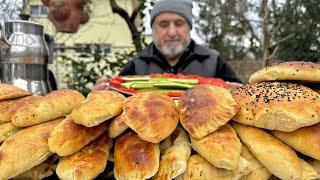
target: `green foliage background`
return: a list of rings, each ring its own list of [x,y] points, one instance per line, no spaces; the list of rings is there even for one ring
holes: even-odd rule
[[[92,87],[99,78],[103,76],[110,78],[116,75],[121,69],[134,55],[135,51],[125,51],[121,53],[116,53],[114,58],[106,56],[101,56],[99,49],[100,49],[98,44],[95,44],[97,51],[91,53],[90,47],[85,47],[78,56],[66,55],[60,55],[58,58],[61,64],[65,64],[66,68],[66,72],[63,78],[64,83],[66,83],[67,87],[73,89],[77,90],[86,96],[90,92]]]

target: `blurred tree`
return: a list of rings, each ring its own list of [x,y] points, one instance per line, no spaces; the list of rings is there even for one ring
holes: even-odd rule
[[[200,11],[199,15],[196,19],[196,29],[204,38],[209,47],[217,50],[227,59],[243,59],[249,54],[255,58],[259,55],[259,50],[260,42],[259,38],[257,34],[256,28],[252,22],[254,17],[249,18],[247,17],[254,13],[250,12],[256,11],[257,7],[253,4],[245,0],[230,0],[226,1],[222,0],[211,1],[203,0],[199,2]]]
[[[298,0],[288,0],[284,1],[270,0],[262,0],[261,2],[244,0],[231,0],[227,1],[221,0],[212,1],[204,0],[199,1],[200,14],[196,21],[196,28],[203,36],[208,46],[217,50],[227,59],[242,59],[247,58],[258,59],[262,59],[264,66],[268,65],[270,60],[275,58],[286,60],[294,59],[301,60],[319,60],[320,23],[318,13],[320,6],[317,0],[304,1]]]
[[[277,56],[275,56],[279,59],[292,60],[301,60],[316,61],[320,61],[320,18],[319,14],[320,10],[320,4],[318,0],[310,0],[306,1],[296,0],[286,0],[281,13],[276,17],[277,23],[284,24],[279,28],[278,36],[283,37],[287,36],[290,34],[295,34],[294,37],[282,43],[279,48],[279,52]]]

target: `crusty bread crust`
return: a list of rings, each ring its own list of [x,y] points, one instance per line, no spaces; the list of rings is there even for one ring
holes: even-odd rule
[[[0,100],[14,99],[17,98],[26,96],[31,95],[31,93],[22,89],[9,84],[1,83],[0,84]]]
[[[124,120],[127,125],[138,134],[140,138],[146,141],[154,143],[158,143],[163,140],[167,137],[174,131],[177,126],[179,119],[179,111],[173,100],[172,100],[167,96],[163,94],[159,93],[151,92],[142,92],[133,95],[126,100],[123,105],[123,110]]]
[[[21,127],[25,127],[34,125],[49,121],[57,118],[64,117],[72,112],[73,109],[77,106],[84,100],[84,96],[79,92],[75,90],[69,89],[63,89],[61,90],[52,91],[42,98],[33,101],[20,107],[14,114],[12,119],[12,123],[16,126]]]
[[[115,138],[122,134],[125,130],[129,128],[127,124],[126,124],[124,120],[124,116],[122,114],[116,117],[109,123],[108,127],[108,131],[109,135],[111,138]]]
[[[171,146],[167,148],[163,154],[161,156],[160,164],[158,172],[155,179],[160,180],[173,179],[185,172],[187,167],[187,164],[191,154],[191,148],[189,138],[187,134],[182,127],[178,126],[176,129],[168,138],[173,141]]]
[[[10,136],[14,134],[20,130],[22,128],[16,127],[14,125],[13,126],[11,122],[7,122],[9,123],[0,124],[0,143],[2,143],[4,141]]]
[[[240,155],[241,151],[241,143],[235,132],[232,127],[228,124],[224,125],[217,130],[201,139],[198,140],[190,137],[193,149],[199,153],[203,157],[213,165],[218,168],[222,168],[230,170],[233,170],[237,168]]]
[[[290,61],[292,62],[287,62],[281,63],[266,67],[254,73],[250,76],[249,81],[251,83],[257,83],[267,81],[286,81],[290,80],[299,81],[303,81],[311,83],[319,83],[320,81],[320,64],[316,64],[311,62],[297,61]]]
[[[60,123],[62,119],[56,120],[34,126],[23,129],[11,136],[5,141],[3,143],[0,148],[0,179],[8,179],[16,176],[22,173],[43,162],[53,153],[49,151],[48,142],[48,138],[52,130]]]
[[[290,148],[277,139],[273,136],[265,132],[261,129],[255,128],[257,127],[248,126],[236,123],[233,123],[233,126],[237,134],[241,140],[246,146],[253,155],[257,158],[259,162],[267,168],[270,172],[276,176],[281,179],[301,179],[302,170],[302,166],[300,160],[295,151]]]
[[[209,134],[215,131],[220,127],[224,125],[238,112],[239,108],[238,104],[234,99],[229,91],[223,88],[211,85],[198,85],[187,90],[184,94],[180,99],[179,105],[180,113],[180,121],[182,125],[193,138],[200,139]]]
[[[159,166],[160,152],[159,148],[159,144],[154,144],[143,140],[139,138],[137,134],[133,132],[128,132],[128,133],[117,138],[115,146],[114,155],[114,175],[116,179],[147,179],[155,175],[158,170]]]
[[[309,126],[318,123],[320,120],[320,95],[308,88],[302,85],[282,82],[263,82],[258,84],[248,84],[231,91],[234,97],[241,107],[238,113],[232,118],[236,121],[240,123],[266,129],[283,131],[286,132],[290,132],[302,127]]]
[[[105,90],[102,90],[98,91],[94,91],[90,93],[89,94],[85,101],[83,102],[76,108],[72,111],[71,116],[73,119],[75,123],[83,125],[87,127],[91,127],[96,126],[102,123],[107,120],[109,120],[114,117],[118,115],[122,112],[122,104],[125,99],[125,97],[121,94],[117,92],[113,91]]]
[[[320,123],[314,124],[316,125],[301,128],[291,132],[272,131],[273,136],[274,135],[283,142],[297,151],[301,152],[302,153],[315,159],[320,160]]]
[[[105,132],[106,128],[104,124],[90,128],[77,124],[75,124],[70,116],[66,116],[68,117],[62,121],[51,133],[49,138],[48,141],[49,148],[51,152],[56,153],[60,156],[68,156],[73,154],[77,152],[82,148],[97,138],[104,132]]]
[[[98,138],[90,144],[81,149],[80,151],[70,156],[66,157],[61,157],[57,167],[56,172],[60,179],[67,180],[86,180],[93,179],[103,172],[106,166],[112,144],[112,140],[109,138],[107,132]]]
[[[12,121],[12,117],[15,112],[22,106],[25,104],[28,104],[38,99],[43,98],[42,96],[27,96],[23,97],[20,97],[22,98],[8,100],[0,101],[0,124],[3,123]]]

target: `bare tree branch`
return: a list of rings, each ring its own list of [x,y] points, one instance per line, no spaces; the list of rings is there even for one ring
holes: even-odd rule
[[[291,38],[296,34],[294,33],[293,33],[289,35],[276,42],[275,44],[270,47],[273,48],[277,46],[285,41],[286,41]]]
[[[140,11],[143,7],[144,5],[142,0],[139,5],[139,6],[134,9],[130,18],[131,21],[135,21],[136,16],[138,15]]]
[[[268,61],[272,59],[276,56],[277,52],[278,52],[279,46],[276,46],[276,47],[273,51],[271,55],[266,59]],[[266,66],[269,64],[264,65]]]

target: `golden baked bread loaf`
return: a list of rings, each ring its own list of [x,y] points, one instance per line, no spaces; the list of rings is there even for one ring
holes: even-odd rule
[[[0,100],[14,99],[17,98],[26,96],[31,95],[31,93],[22,89],[9,84],[1,83],[0,84]]]
[[[118,137],[121,134],[127,129],[129,128],[127,124],[126,124],[124,120],[124,116],[122,114],[118,116],[113,119],[108,126],[108,129],[109,137],[114,138]]]
[[[61,119],[56,120],[34,126],[23,129],[8,138],[0,147],[0,179],[8,179],[16,176],[22,173],[43,162],[52,154],[49,150],[48,143],[48,139],[49,135],[56,125],[58,125],[61,121]]]
[[[320,83],[320,64],[316,64],[311,62],[297,61],[293,61],[291,62],[287,62],[281,63],[266,67],[254,73],[250,76],[249,81],[251,83],[257,83],[265,81],[278,81],[287,80],[304,81],[314,83]]]
[[[68,156],[73,154],[77,152],[82,148],[100,136],[106,129],[105,125],[103,124],[90,128],[77,124],[75,124],[70,116],[66,116],[68,117],[62,121],[51,133],[49,137],[48,142],[49,148],[51,152],[56,153],[60,156]]]
[[[12,119],[12,123],[16,126],[21,127],[31,126],[37,124],[49,121],[57,118],[64,117],[69,114],[70,114],[73,109],[77,106],[84,100],[84,96],[76,90],[68,89],[64,89],[62,90],[52,91],[46,95],[42,98],[32,101],[29,103],[22,106],[15,112]]]
[[[16,127],[14,125],[13,126],[11,122],[7,122],[9,123],[0,124],[0,143],[2,143],[4,141],[10,136],[14,134],[20,130],[22,128]]]
[[[159,166],[160,151],[159,150],[159,144],[154,144],[143,140],[139,138],[137,134],[133,132],[129,132],[117,138],[115,146],[114,155],[114,177],[118,180],[141,179],[147,179],[155,175],[158,170]]]
[[[146,141],[154,143],[158,143],[163,140],[171,134],[175,129],[178,123],[179,119],[179,112],[177,107],[173,101],[169,97],[165,95],[160,93],[150,92],[142,92],[133,95],[126,100],[123,105],[123,114],[125,123],[133,130],[138,134],[140,138]]]
[[[236,123],[232,123],[234,128],[241,140],[246,146],[249,150],[258,160],[261,164],[265,167],[274,175],[281,179],[300,179],[302,174],[302,166],[300,160],[297,155],[293,150],[271,135],[267,133],[262,130],[257,128]]]
[[[314,160],[310,162],[310,165],[312,165],[312,167],[316,170],[319,175],[320,173],[320,161],[318,160]]]
[[[198,140],[190,137],[193,149],[199,153],[203,157],[214,166],[218,168],[222,168],[230,170],[233,170],[237,168],[240,155],[241,151],[241,143],[235,132],[232,127],[228,123],[214,132],[208,135],[203,138]]]
[[[229,170],[215,167],[198,154],[196,154],[191,156],[188,162],[188,166],[186,171],[183,175],[183,180],[236,180],[247,174],[251,171],[250,163],[246,160],[240,156],[239,161],[238,168],[234,170]]]
[[[255,158],[247,148],[245,145],[242,145],[241,156],[242,157],[247,160],[250,164],[252,169],[252,171],[245,176],[240,179],[242,180],[268,180],[272,175],[259,161]]]
[[[209,134],[215,131],[220,127],[226,124],[238,111],[239,107],[229,91],[223,88],[211,85],[197,85],[189,89],[188,89],[180,99],[179,105],[180,113],[180,121],[182,125],[193,138],[200,139]]]
[[[83,102],[76,108],[72,111],[71,116],[73,119],[75,123],[83,125],[87,127],[91,127],[96,126],[103,122],[112,118],[118,115],[122,112],[122,104],[125,99],[125,97],[121,94],[117,92],[113,91],[106,90],[103,90],[99,91],[94,91],[90,93],[89,94],[86,100]]]
[[[316,125],[301,128],[291,132],[272,131],[272,134],[289,146],[297,151],[298,151],[302,153],[315,159],[320,160],[320,123],[314,124]]]
[[[247,84],[232,91],[234,97],[241,107],[239,112],[235,115],[233,119],[238,122],[244,124],[266,129],[283,131],[286,132],[290,132],[302,127],[312,125],[318,123],[320,120],[320,95],[308,88],[302,85],[282,82],[261,82],[263,83],[249,85]]]
[[[307,162],[302,159],[300,159],[300,160],[302,167],[302,172],[301,179],[306,180],[318,179],[320,178],[320,174],[317,173],[317,172],[312,165],[308,164]]]
[[[23,173],[11,179],[16,180],[41,180],[47,177],[49,177],[53,174],[56,168],[56,166],[55,162],[58,158],[57,157],[59,156],[55,155],[52,155],[44,162],[38,165]],[[49,179],[51,178],[47,178]]]
[[[61,157],[57,167],[56,172],[59,178],[65,180],[86,180],[93,179],[103,172],[106,166],[109,155],[110,150],[112,146],[112,140],[109,138],[107,132],[93,142],[83,148],[78,152],[70,156],[66,157]]]
[[[0,123],[10,122],[12,119],[13,114],[23,105],[25,104],[29,104],[30,102],[35,100],[37,99],[44,98],[40,96],[27,96],[25,97],[20,97],[22,98],[8,100],[0,101]]]
[[[157,175],[155,179],[159,180],[163,180],[172,179],[177,177],[182,174],[186,171],[188,161],[191,154],[191,148],[189,139],[187,134],[183,129],[182,127],[178,126],[176,130],[167,138],[173,141],[171,146],[167,149],[165,151],[163,155],[161,155],[160,166]]]

